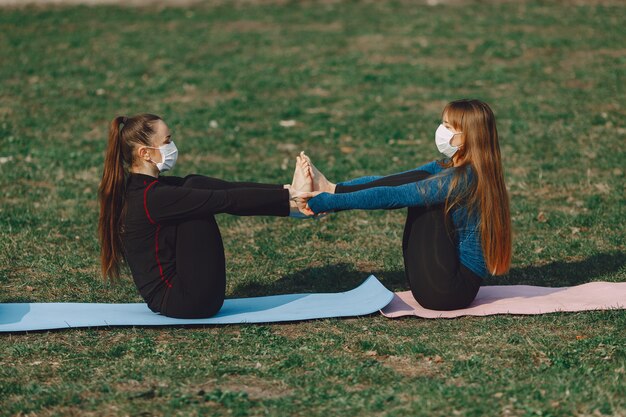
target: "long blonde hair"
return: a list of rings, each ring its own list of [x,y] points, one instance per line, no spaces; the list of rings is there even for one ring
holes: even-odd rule
[[[133,117],[118,116],[111,121],[109,128],[108,141],[102,178],[98,191],[98,196],[100,203],[100,212],[98,226],[98,234],[101,247],[101,271],[104,279],[116,280],[120,277],[121,267],[123,260],[122,242],[120,233],[125,211],[125,202],[126,180],[129,168],[133,165],[133,150],[136,145],[152,146],[151,138],[154,133],[154,122],[162,118],[152,114],[140,114]]]
[[[481,243],[487,268],[492,275],[506,274],[510,269],[512,246],[509,199],[504,180],[498,136],[494,113],[487,104],[479,100],[462,99],[448,103],[441,114],[451,125],[464,136],[464,143],[454,156],[458,168],[470,164],[473,171],[475,180],[467,193],[454,192],[462,179],[460,175],[454,175],[451,184],[445,206],[446,214],[464,198],[470,212],[478,210],[480,214]],[[451,161],[447,166],[453,166]],[[458,174],[463,171],[457,169]]]

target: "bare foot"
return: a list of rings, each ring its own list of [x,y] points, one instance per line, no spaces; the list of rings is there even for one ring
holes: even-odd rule
[[[308,156],[301,152],[300,155],[304,161],[308,164],[313,180],[313,191],[318,191],[330,193],[334,193],[336,185],[327,180],[327,179],[313,164]]]
[[[309,163],[304,160],[300,155],[296,159],[296,165],[292,182],[291,189],[295,192],[309,192],[313,191],[313,179]]]
[[[290,217],[307,217],[313,215],[313,212],[309,209],[307,207],[306,201],[299,197],[304,193],[307,193],[313,191],[313,180],[309,163],[299,156],[296,159],[296,165],[293,178],[292,183],[289,187],[290,199]]]

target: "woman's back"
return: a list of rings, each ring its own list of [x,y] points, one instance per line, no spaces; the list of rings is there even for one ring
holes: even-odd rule
[[[153,311],[159,311],[161,302],[165,291],[176,275],[175,251],[175,224],[165,222],[157,223],[151,218],[147,202],[147,194],[156,183],[165,181],[173,184],[178,177],[161,177],[157,179],[148,175],[132,173],[128,177],[126,189],[126,212],[124,218],[122,238],[125,258],[139,292]]]

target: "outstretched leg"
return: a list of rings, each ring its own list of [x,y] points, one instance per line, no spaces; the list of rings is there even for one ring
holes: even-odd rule
[[[431,174],[426,171],[416,170],[418,171],[413,171],[386,176],[367,183],[354,185],[336,185],[335,193],[347,193],[375,187],[388,186],[397,186],[420,181],[429,177]]]
[[[184,182],[180,185],[185,187],[194,188],[218,190],[222,190],[238,188],[250,188],[273,189],[282,189],[284,185],[274,184],[270,184],[250,182],[239,182],[227,181],[212,177],[196,174],[191,174],[186,177]]]

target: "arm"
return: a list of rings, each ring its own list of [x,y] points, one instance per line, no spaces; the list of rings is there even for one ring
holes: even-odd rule
[[[180,221],[195,218],[202,218],[219,213],[226,213],[238,215],[264,215],[285,216],[289,215],[289,190],[285,189],[271,190],[267,189],[242,188],[223,190],[210,190],[167,185],[156,182],[145,190],[144,198],[146,213],[152,223],[159,223],[163,221]]]
[[[388,187],[389,186],[376,187],[349,193],[336,194],[322,193],[310,199],[307,204],[315,214],[335,210],[358,209],[388,209],[415,206],[438,204],[445,202],[452,176],[451,172],[446,175],[431,177],[416,183],[410,183],[398,186]]]
[[[429,172],[430,174],[434,174],[441,171],[443,169],[436,163],[439,161],[432,161],[419,167],[409,170],[394,174],[389,175],[397,175],[419,170]],[[385,176],[365,176],[343,182],[337,183],[337,185],[346,186],[350,186],[363,184],[371,182],[384,177]]]

